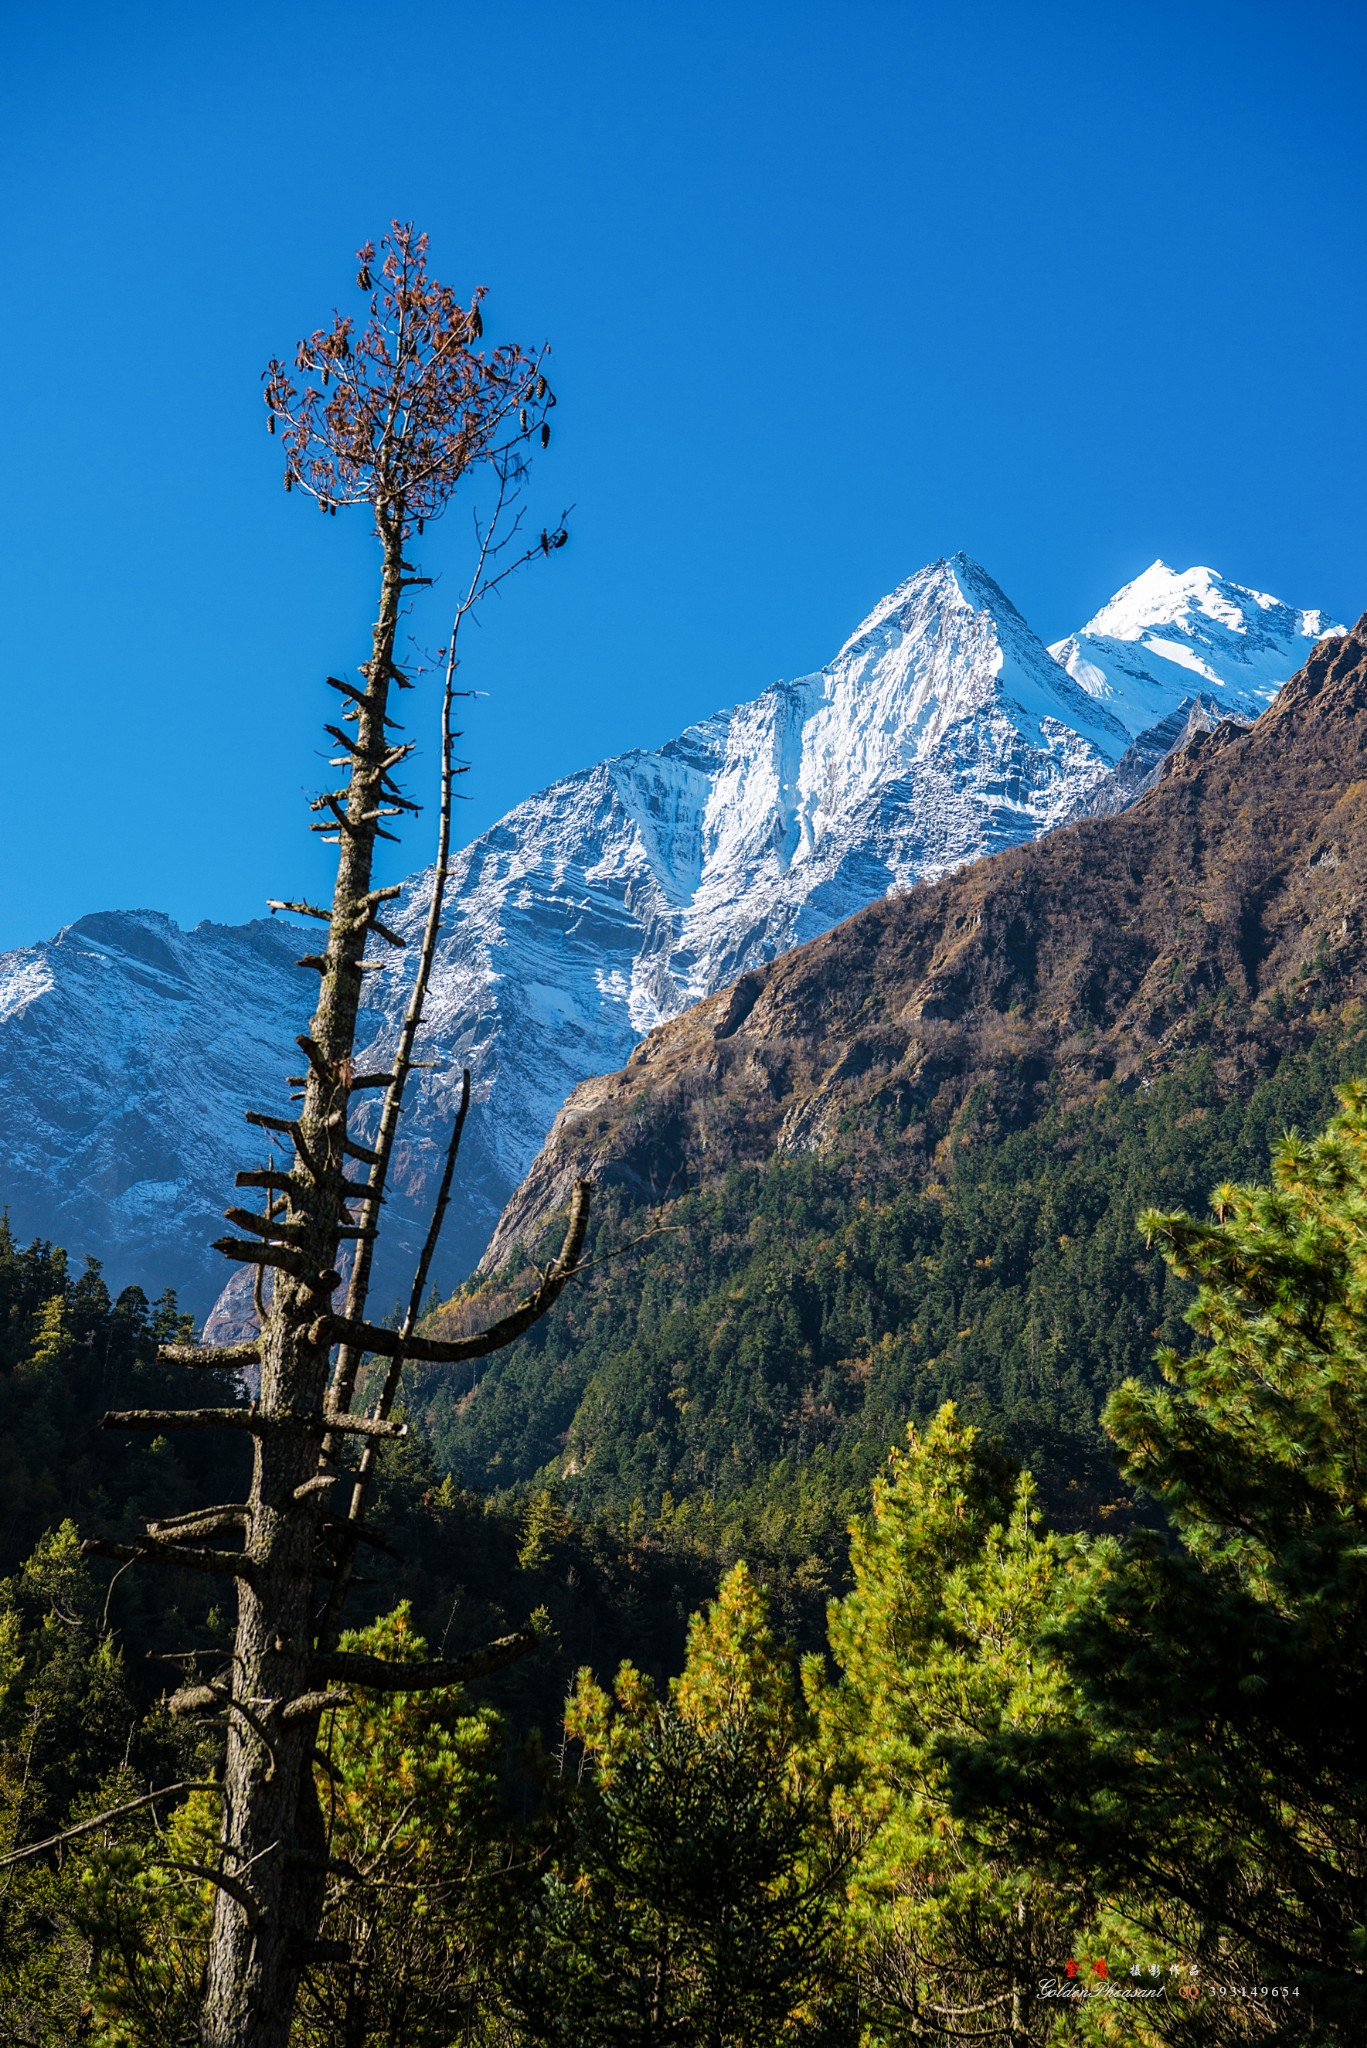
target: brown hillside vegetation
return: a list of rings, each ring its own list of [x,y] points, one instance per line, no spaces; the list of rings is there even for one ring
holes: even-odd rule
[[[1199,1046],[1236,1082],[1250,1080],[1362,997],[1367,957],[1367,615],[1348,636],[1325,640],[1252,728],[1217,727],[1173,759],[1161,782],[1126,813],[1081,822],[878,904],[651,1033],[621,1072],[586,1082],[570,1097],[530,1175],[504,1215],[485,1263],[489,1271],[539,1234],[585,1170],[632,1201],[650,1206],[777,1152],[813,1149],[866,1124],[897,1130],[908,1174],[924,1170],[971,1091],[990,1128],[1027,1122],[1044,1100],[1084,1103],[1106,1083],[1141,1087]]]

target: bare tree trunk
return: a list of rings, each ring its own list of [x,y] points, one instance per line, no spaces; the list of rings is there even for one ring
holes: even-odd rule
[[[384,551],[380,606],[364,692],[339,683],[354,705],[355,741],[333,728],[350,771],[346,791],[321,800],[338,820],[339,857],[326,954],[312,958],[322,981],[311,1032],[299,1040],[310,1063],[298,1122],[254,1117],[292,1139],[290,1171],[240,1174],[238,1182],[270,1190],[266,1214],[227,1212],[257,1240],[219,1239],[225,1254],[274,1269],[272,1300],[257,1343],[261,1395],[256,1410],[141,1411],[104,1418],[120,1427],[245,1426],[254,1434],[253,1475],[247,1503],[157,1526],[132,1554],[232,1574],[239,1579],[239,1615],[232,1670],[220,1685],[190,1686],[170,1703],[174,1712],[222,1704],[229,1715],[219,1865],[201,2029],[202,2048],[286,2048],[300,1973],[307,1963],[344,1964],[348,1958],[318,1944],[328,1847],[313,1778],[320,1714],[345,1696],[327,1693],[333,1683],[416,1690],[447,1687],[497,1669],[533,1648],[535,1636],[523,1629],[453,1661],[391,1664],[334,1649],[340,1600],[317,1603],[319,1580],[333,1573],[339,1595],[346,1589],[373,1457],[364,1458],[341,1526],[327,1504],[341,1470],[336,1447],[350,1433],[370,1441],[407,1433],[388,1418],[404,1357],[455,1363],[508,1345],[546,1313],[578,1266],[588,1220],[589,1185],[577,1184],[560,1253],[519,1307],[479,1333],[450,1340],[417,1337],[413,1329],[454,1167],[458,1123],[404,1327],[398,1334],[330,1310],[340,1244],[375,1227],[374,1181],[355,1177],[354,1161],[381,1176],[382,1155],[348,1137],[348,1096],[363,1082],[351,1068],[367,936],[384,932],[375,911],[388,892],[371,888],[374,842],[392,808],[388,773],[407,748],[391,746],[384,732],[396,627],[406,576],[400,507],[379,525]],[[330,1351],[340,1343],[356,1360],[368,1352],[388,1359],[383,1391],[372,1416],[353,1415],[328,1387]],[[229,1523],[245,1532],[242,1553],[189,1550],[183,1543]],[[241,1365],[243,1346],[214,1351],[176,1350],[184,1364]],[[320,1540],[329,1522],[341,1539],[332,1559]],[[423,946],[429,968],[439,898]],[[450,808],[444,803],[441,851],[445,865]],[[359,1204],[363,1223],[348,1222],[348,1204]],[[123,1555],[123,1545],[90,1546]],[[354,1291],[347,1308],[364,1309]]]
[[[243,1236],[220,1239],[216,1248],[273,1280],[256,1343],[224,1347],[164,1346],[165,1362],[232,1370],[259,1363],[261,1392],[255,1406],[111,1412],[103,1424],[117,1429],[226,1428],[250,1431],[255,1455],[247,1500],[155,1521],[134,1545],[89,1539],[95,1553],[231,1576],[238,1582],[238,1621],[231,1668],[205,1683],[189,1682],[169,1702],[173,1713],[226,1712],[227,1740],[217,1867],[196,1870],[216,1886],[200,2032],[201,2048],[287,2048],[301,1970],[349,1961],[342,1946],[318,1942],[329,1846],[315,1786],[319,1718],[346,1685],[413,1691],[454,1685],[506,1665],[535,1643],[526,1628],[453,1660],[411,1665],[351,1654],[335,1647],[356,1542],[377,1540],[359,1521],[377,1440],[406,1433],[389,1418],[404,1357],[445,1364],[485,1355],[511,1342],[549,1309],[577,1267],[588,1220],[588,1183],[577,1186],[560,1254],[519,1307],[481,1332],[449,1341],[416,1336],[415,1323],[454,1167],[458,1122],[405,1325],[397,1334],[364,1321],[370,1253],[434,952],[449,854],[454,627],[443,707],[442,803],[436,880],[413,993],[391,1074],[358,1076],[352,1067],[368,940],[402,946],[377,913],[397,889],[372,887],[376,838],[390,836],[381,820],[418,808],[398,793],[392,771],[411,749],[389,739],[390,686],[407,687],[393,657],[404,591],[423,581],[403,559],[404,537],[443,507],[472,462],[492,463],[500,481],[496,517],[483,532],[474,582],[456,618],[524,561],[564,545],[563,523],[494,574],[487,565],[511,537],[494,538],[500,514],[520,483],[531,438],[546,446],[551,395],[537,358],[507,347],[479,357],[479,296],[467,310],[426,275],[425,239],[398,222],[383,242],[382,282],[371,277],[372,246],[361,250],[358,286],[370,295],[370,322],[359,336],[342,316],[299,345],[297,363],[322,383],[299,393],[278,359],[267,370],[268,423],[285,427],[286,488],[300,487],[331,513],[340,502],[372,505],[382,556],[380,595],[363,689],[331,677],[353,730],[329,724],[345,779],[312,806],[339,849],[331,909],[280,903],[327,926],[326,949],[302,962],[320,973],[297,1119],[249,1115],[284,1146],[288,1164],[240,1173],[237,1185],[266,1191],[263,1209],[226,1211]],[[378,1086],[386,1091],[376,1146],[361,1144],[348,1130],[351,1095]],[[381,1395],[369,1417],[350,1412],[357,1371],[367,1353],[388,1360]],[[346,1513],[330,1508],[347,1435],[367,1441]],[[344,1243],[357,1249],[344,1313],[332,1310]],[[241,1538],[241,1549],[204,1547],[223,1532]]]
[[[396,755],[386,736],[386,714],[403,581],[401,507],[382,511],[383,563],[380,600],[364,691],[355,695],[355,740],[342,742],[350,763],[326,953],[316,959],[321,977],[284,1217],[277,1226],[284,1256],[262,1245],[275,1269],[271,1303],[259,1337],[260,1399],[247,1518],[223,1785],[222,1865],[225,1876],[248,1880],[253,1908],[223,1888],[216,1892],[201,2036],[205,2048],[286,2048],[298,1982],[321,1911],[326,1843],[312,1773],[320,1707],[309,1674],[321,1529],[328,1489],[318,1485],[330,1348],[326,1329],[315,1328],[330,1301],[345,1218],[348,1098],[365,948],[377,907],[370,883],[386,773]]]

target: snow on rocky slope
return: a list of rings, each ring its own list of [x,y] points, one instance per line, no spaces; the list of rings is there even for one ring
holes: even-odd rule
[[[253,1162],[241,1113],[246,1106],[278,1110],[285,1099],[286,1056],[318,978],[294,964],[302,950],[300,930],[264,920],[233,928],[205,923],[185,933],[160,912],[100,912],[80,919],[43,944],[0,956],[0,1117],[4,1165],[0,1194],[18,1235],[38,1235],[105,1260],[116,1285],[136,1279],[152,1293],[173,1284],[197,1307],[206,1306],[223,1277],[208,1241],[220,1233],[235,1169]]]
[[[1175,572],[1159,559],[1115,596],[1077,633],[1049,648],[1079,685],[1123,721],[1136,736],[1169,715],[1179,695],[1213,697],[1221,714],[1255,719],[1324,633],[1346,631],[1315,611],[1298,610],[1265,593],[1229,582],[1207,567]]]
[[[464,1064],[473,1069],[474,1099],[441,1279],[470,1268],[570,1090],[588,1075],[618,1068],[644,1032],[760,961],[827,929],[880,895],[1042,833],[1078,815],[1133,741],[1199,690],[1248,714],[1298,666],[1324,622],[1195,569],[1180,577],[1156,564],[1052,655],[985,571],[960,554],[919,571],[878,604],[827,667],[701,722],[655,752],[633,751],[570,776],[523,802],[458,856],[429,1006],[425,1069],[399,1160],[379,1306],[417,1235]],[[48,943],[0,958],[0,1112],[14,1225],[106,1259],[112,1279],[176,1284],[198,1310],[209,1305],[225,1275],[208,1250],[236,1168],[256,1156],[241,1111],[278,1106],[312,991],[293,929],[264,922],[181,932],[156,912],[106,913],[80,920]],[[382,1058],[402,1011],[412,957],[400,954],[367,989],[374,1054]],[[410,877],[395,922],[414,937],[424,914],[429,875]]]

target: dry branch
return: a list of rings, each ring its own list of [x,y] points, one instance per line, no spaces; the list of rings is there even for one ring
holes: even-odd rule
[[[237,1428],[257,1434],[293,1428],[318,1432],[333,1431],[370,1436],[404,1437],[408,1432],[406,1424],[312,1411],[292,1411],[281,1408],[267,1414],[257,1407],[246,1408],[109,1411],[101,1419],[101,1427],[134,1430]]]
[[[146,1409],[106,1412],[100,1419],[100,1427],[136,1431],[168,1428],[195,1429],[224,1428],[258,1431],[267,1425],[257,1408],[243,1407],[206,1409]]]
[[[285,1722],[305,1720],[329,1710],[351,1704],[350,1693],[321,1690],[304,1694],[286,1704],[281,1711],[281,1719]]]
[[[214,1707],[225,1707],[228,1699],[226,1688],[212,1683],[201,1683],[180,1688],[170,1696],[166,1703],[168,1713],[174,1717],[187,1717]]]
[[[576,1184],[567,1231],[558,1257],[539,1284],[512,1313],[473,1335],[453,1340],[426,1339],[327,1314],[314,1325],[319,1341],[344,1342],[359,1352],[390,1357],[401,1355],[420,1363],[453,1363],[491,1353],[505,1347],[527,1331],[548,1311],[575,1273],[587,1228],[591,1183],[582,1180]]]
[[[103,1812],[46,1838],[0,1856],[0,1869],[8,1867],[97,1830],[101,1827],[164,1798],[195,1791],[218,1791],[218,1786],[213,1781],[176,1781]]]
[[[250,1511],[246,1503],[228,1503],[186,1513],[173,1518],[153,1520],[148,1523],[148,1534],[154,1538],[178,1542],[183,1536],[215,1534],[222,1530],[245,1527]]]
[[[526,1628],[499,1639],[458,1659],[405,1664],[349,1651],[314,1655],[309,1664],[311,1678],[328,1683],[346,1683],[368,1690],[417,1692],[458,1685],[502,1668],[535,1649],[540,1638]]]
[[[253,1895],[245,1884],[219,1869],[198,1862],[158,1857],[153,1859],[156,1866],[184,1873],[211,1883],[231,1897],[241,1908],[249,1931],[255,1931],[260,1921],[260,1909]]]
[[[183,1546],[149,1537],[140,1539],[131,1545],[97,1537],[85,1539],[81,1547],[83,1554],[100,1556],[124,1563],[147,1562],[180,1567],[216,1575],[229,1576],[251,1584],[257,1576],[252,1562],[240,1553],[221,1552]]]
[[[231,1368],[259,1364],[259,1346],[253,1341],[239,1344],[221,1346],[169,1345],[159,1347],[156,1356],[158,1362],[193,1367]]]

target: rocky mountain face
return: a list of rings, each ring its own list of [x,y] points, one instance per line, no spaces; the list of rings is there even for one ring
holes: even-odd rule
[[[864,1128],[895,1144],[906,1176],[926,1175],[971,1094],[978,1129],[1020,1127],[1043,1108],[1093,1099],[1103,1087],[1142,1089],[1200,1050],[1230,1073],[1265,1070],[1367,994],[1367,615],[1349,635],[1327,637],[1254,725],[1222,720],[1173,754],[1155,786],[1119,815],[1085,819],[866,909],[830,933],[754,971],[648,1036],[620,1072],[586,1081],[566,1102],[544,1150],[501,1221],[485,1262],[492,1269],[536,1238],[585,1171],[626,1205],[650,1207],[780,1153],[821,1149]]]
[[[18,1235],[35,1235],[106,1260],[116,1286],[136,1279],[151,1291],[173,1284],[187,1300],[204,1307],[221,1281],[207,1243],[218,1233],[236,1168],[254,1162],[241,1114],[248,1107],[278,1111],[287,1100],[288,1052],[318,978],[297,965],[302,933],[265,919],[235,928],[204,923],[188,934],[157,912],[103,912],[81,918],[45,944],[0,957],[0,1126],[4,1133],[3,1199]]]
[[[1217,702],[1207,694],[1184,699],[1172,712],[1137,738],[1115,766],[1094,788],[1080,814],[1088,816],[1108,816],[1127,808],[1159,780],[1171,755],[1184,749],[1194,739],[1226,723],[1234,730],[1253,722],[1237,715],[1222,721]]]
[[[424,1069],[396,1167],[384,1288],[395,1288],[417,1238],[465,1064],[474,1074],[474,1107],[463,1144],[460,1201],[444,1247],[446,1279],[472,1265],[572,1088],[621,1064],[644,1033],[880,899],[1047,832],[1083,812],[1139,742],[1149,771],[1165,744],[1154,732],[1196,693],[1228,712],[1255,713],[1325,628],[1322,619],[1198,570],[1179,576],[1156,565],[1051,654],[985,571],[961,555],[924,568],[879,603],[826,668],[703,721],[657,751],[628,753],[570,776],[521,804],[458,856],[429,1007]],[[104,1258],[113,1280],[171,1281],[201,1311],[222,1285],[222,1264],[207,1250],[237,1167],[256,1158],[241,1112],[279,1106],[313,991],[296,930],[268,923],[181,931],[153,911],[83,918],[49,942],[0,958],[0,1113],[14,1226]],[[403,1011],[411,963],[400,953],[369,985],[367,1064],[383,1060]],[[424,916],[430,875],[411,876],[394,922],[414,937]]]

